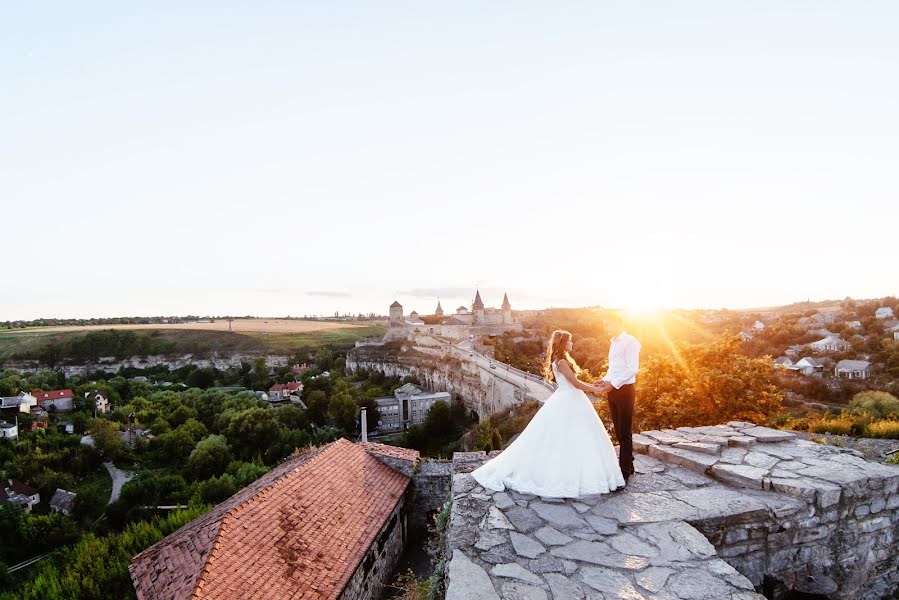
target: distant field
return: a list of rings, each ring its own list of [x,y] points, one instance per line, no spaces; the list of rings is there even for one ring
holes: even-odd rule
[[[361,325],[349,322],[272,319],[235,319],[230,325],[231,330],[238,333],[301,333],[364,328],[371,325]],[[174,330],[229,331],[229,322],[225,320],[218,320],[214,322],[175,324],[136,324],[68,326],[57,326],[12,330],[11,333],[41,332],[42,333],[103,330],[112,329],[147,330],[157,330],[161,331]]]
[[[174,353],[201,355],[235,352],[289,354],[325,345],[347,348],[352,347],[355,341],[369,337],[384,335],[385,326],[371,324],[359,325],[350,323],[269,319],[242,319],[232,322],[233,332],[228,332],[228,322],[154,325],[67,326],[10,330],[0,330],[0,361],[31,353],[47,344],[61,344],[92,331],[115,329],[139,330],[143,333],[157,333],[161,339],[174,344]]]

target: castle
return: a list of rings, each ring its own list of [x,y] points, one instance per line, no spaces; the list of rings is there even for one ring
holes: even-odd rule
[[[509,295],[505,293],[500,309],[485,307],[478,289],[470,309],[464,306],[458,307],[453,315],[447,317],[439,301],[430,324],[424,322],[416,311],[412,311],[408,316],[404,314],[403,306],[395,300],[389,309],[389,328],[384,340],[406,338],[416,334],[429,334],[459,340],[487,335],[500,335],[508,331],[519,331],[523,328],[513,315]]]

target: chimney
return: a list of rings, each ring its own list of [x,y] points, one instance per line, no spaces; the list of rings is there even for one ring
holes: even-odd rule
[[[363,406],[360,413],[361,429],[361,442],[367,442],[367,409]]]

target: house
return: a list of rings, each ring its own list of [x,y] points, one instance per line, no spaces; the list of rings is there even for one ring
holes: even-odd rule
[[[805,345],[801,344],[796,345],[792,345],[785,350],[785,354],[791,357],[793,357],[798,355],[805,350]]]
[[[863,360],[840,360],[835,367],[835,377],[844,377],[850,379],[866,379],[870,377],[870,371],[871,363]]]
[[[764,323],[758,320],[753,324],[752,329],[758,332],[764,331],[765,327]]]
[[[9,423],[5,421],[0,421],[0,439],[18,439],[18,429],[17,425],[13,423]]]
[[[296,381],[285,384],[278,384],[274,385],[269,389],[268,396],[269,402],[275,403],[289,400],[293,396],[300,397],[303,389],[303,383]]]
[[[881,320],[894,318],[894,313],[892,307],[879,307],[875,312],[875,317]]]
[[[390,581],[407,538],[407,503],[411,496],[411,475],[418,462],[418,451],[372,443],[354,444],[344,438],[302,454],[297,454],[208,512],[189,523],[133,558],[129,570],[138,600],[247,600],[253,598],[293,598],[307,600],[360,600],[380,597]]]
[[[68,421],[63,421],[61,420],[56,423],[57,429],[60,433],[73,434],[74,432],[74,424]]]
[[[27,513],[31,512],[32,508],[41,501],[39,491],[18,480],[9,479],[7,485],[0,489],[0,504],[8,503],[22,506],[23,510]]]
[[[741,340],[745,342],[750,340],[754,338],[753,337],[752,333],[745,331],[740,331],[738,335],[741,339]]]
[[[32,394],[22,391],[17,396],[5,397],[0,398],[0,409],[5,414],[12,416],[17,412],[29,413],[32,407],[37,405],[37,399]]]
[[[899,325],[895,325],[890,331],[892,331],[893,337],[894,340],[899,341]]]
[[[793,366],[794,364],[791,358],[787,356],[781,356],[773,360],[774,367],[779,368],[785,369]]]
[[[804,375],[811,375],[823,372],[824,366],[822,363],[811,357],[804,357],[795,363],[792,368]]]
[[[824,352],[828,351],[833,352],[840,352],[845,351],[851,348],[851,344],[840,338],[835,336],[828,336],[808,345],[813,351]]]
[[[98,413],[108,413],[110,405],[108,400],[103,393],[97,390],[88,392],[85,392],[84,397],[87,400],[93,399],[95,408]]]
[[[68,389],[49,391],[43,391],[38,389],[31,392],[37,400],[37,405],[48,410],[52,408],[59,412],[67,412],[74,410],[74,396],[72,390]]]
[[[379,416],[378,429],[384,431],[398,431],[407,429],[410,425],[419,424],[424,422],[430,409],[439,399],[449,403],[452,396],[447,392],[425,392],[413,384],[407,383],[396,390],[393,397],[375,399]]]
[[[846,326],[852,329],[857,330],[861,330],[862,328],[862,323],[857,320],[853,320],[855,321],[850,321],[846,322]]]
[[[78,494],[57,488],[50,501],[50,505],[51,511],[59,513],[70,517],[74,510],[76,496]]]

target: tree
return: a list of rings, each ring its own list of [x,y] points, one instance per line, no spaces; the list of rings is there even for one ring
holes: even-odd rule
[[[357,405],[360,410],[360,415],[362,407],[366,409],[366,423],[368,431],[372,431],[376,429],[378,425],[379,415],[377,402],[372,397],[365,397],[357,400]]]
[[[849,411],[856,414],[869,416],[874,419],[894,418],[899,417],[899,398],[887,392],[881,391],[866,391],[855,394],[848,406]]]
[[[713,424],[736,420],[764,423],[781,408],[782,396],[774,382],[774,370],[768,358],[751,358],[738,353],[739,339],[733,338],[721,342],[699,345],[677,345],[674,357],[657,355],[651,357],[641,366],[640,383],[635,412],[634,430],[642,430]],[[606,410],[605,403],[597,403],[602,417]]]
[[[224,436],[220,435],[211,435],[199,442],[189,455],[187,467],[188,471],[196,480],[205,479],[223,473],[231,459],[231,451]]]
[[[319,427],[323,426],[327,423],[328,403],[327,394],[322,390],[313,390],[306,395],[305,405],[306,403],[308,416],[311,422]]]
[[[356,431],[358,412],[358,408],[350,393],[346,392],[339,392],[331,397],[329,404],[329,414],[336,425],[348,433],[352,433]]]
[[[444,400],[438,400],[432,405],[427,414],[424,424],[424,429],[427,436],[442,440],[454,432],[450,406]]]
[[[279,438],[279,428],[270,411],[262,408],[252,408],[239,413],[232,418],[225,431],[225,435],[230,445],[240,457],[249,458],[263,454],[273,442]]]
[[[291,404],[287,404],[274,410],[274,415],[278,422],[288,429],[296,429],[300,430],[308,428],[309,420],[305,410],[297,406]]]
[[[96,418],[89,421],[89,429],[95,446],[107,460],[114,461],[120,458],[124,455],[126,449],[123,441],[119,436],[119,425],[106,419]]]

